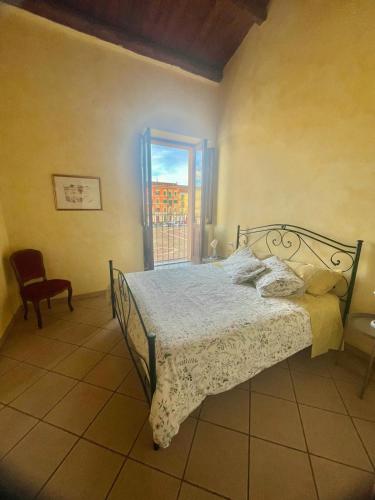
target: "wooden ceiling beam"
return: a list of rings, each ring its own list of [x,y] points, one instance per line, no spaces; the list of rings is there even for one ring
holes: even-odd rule
[[[176,51],[168,49],[145,39],[131,35],[121,30],[105,24],[80,13],[61,4],[50,0],[3,0],[7,3],[16,6],[25,10],[76,30],[96,37],[106,41],[123,47],[141,55],[155,59],[165,63],[173,65],[192,73],[216,82],[220,82],[223,75],[222,68],[212,66],[200,61],[193,60]]]
[[[254,20],[258,24],[262,24],[266,20],[267,16],[267,10],[268,0],[231,0],[236,4],[241,7],[246,8],[250,13]]]

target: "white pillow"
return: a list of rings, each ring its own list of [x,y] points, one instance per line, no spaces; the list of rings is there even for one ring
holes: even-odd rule
[[[256,287],[260,296],[265,297],[283,297],[298,294],[302,294],[304,291],[304,281],[295,274],[289,267],[289,266],[276,256],[273,256],[262,261],[262,264],[265,265],[268,271],[256,278]]]
[[[222,268],[223,266],[225,270],[229,270],[233,267],[238,267],[238,265],[247,263],[249,259],[253,259],[255,257],[249,247],[245,247],[240,247],[226,259],[221,262]]]
[[[266,268],[262,262],[255,258],[249,258],[247,263],[242,263],[237,266],[233,266],[230,271],[232,283],[237,284],[241,284],[252,281],[258,276],[266,270]]]

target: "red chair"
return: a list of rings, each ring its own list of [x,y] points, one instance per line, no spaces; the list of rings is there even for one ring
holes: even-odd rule
[[[68,303],[70,311],[74,311],[71,303],[72,295],[72,289],[70,281],[59,279],[47,279],[43,261],[43,257],[41,251],[30,249],[24,249],[11,254],[10,261],[15,273],[20,289],[20,294],[23,302],[24,310],[24,318],[26,321],[28,314],[28,308],[27,301],[32,302],[37,316],[38,324],[38,328],[42,328],[42,321],[39,304],[41,300],[47,299],[48,307],[51,308],[50,298],[67,290],[68,292]],[[42,281],[26,284],[27,282],[38,279]]]

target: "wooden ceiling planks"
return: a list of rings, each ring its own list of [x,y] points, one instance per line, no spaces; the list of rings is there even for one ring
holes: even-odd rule
[[[221,81],[223,69],[253,24],[263,22],[266,18],[268,0],[7,0],[7,2],[77,30],[122,46],[140,54],[180,67],[188,71],[216,81]]]

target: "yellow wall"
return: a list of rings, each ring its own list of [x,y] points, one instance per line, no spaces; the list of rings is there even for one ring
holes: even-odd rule
[[[0,4],[0,75],[1,97],[0,128],[0,164],[6,174],[0,187],[11,248],[33,247],[43,251],[49,276],[71,278],[75,294],[103,290],[108,285],[107,262],[111,257],[125,271],[141,270],[143,266],[142,236],[140,206],[140,182],[138,162],[138,134],[147,126],[191,136],[216,139],[218,85],[166,65],[137,56],[123,49],[63,27],[13,7]],[[51,178],[52,173],[101,176],[104,211],[100,212],[64,212],[55,210]]]
[[[288,0],[273,0],[266,23],[252,29],[226,68],[221,91],[222,111],[218,136],[220,154],[217,237],[223,242],[234,241],[236,224],[252,226],[277,222],[301,225],[346,242],[365,239],[364,247],[353,304],[353,310],[375,310],[375,299],[371,292],[375,289],[375,6],[374,0]]]
[[[0,338],[10,322],[17,307],[18,302],[15,283],[10,267],[9,260],[10,251],[9,246],[9,240],[4,218],[3,215],[3,209],[0,200],[0,258],[1,262],[0,269]]]

